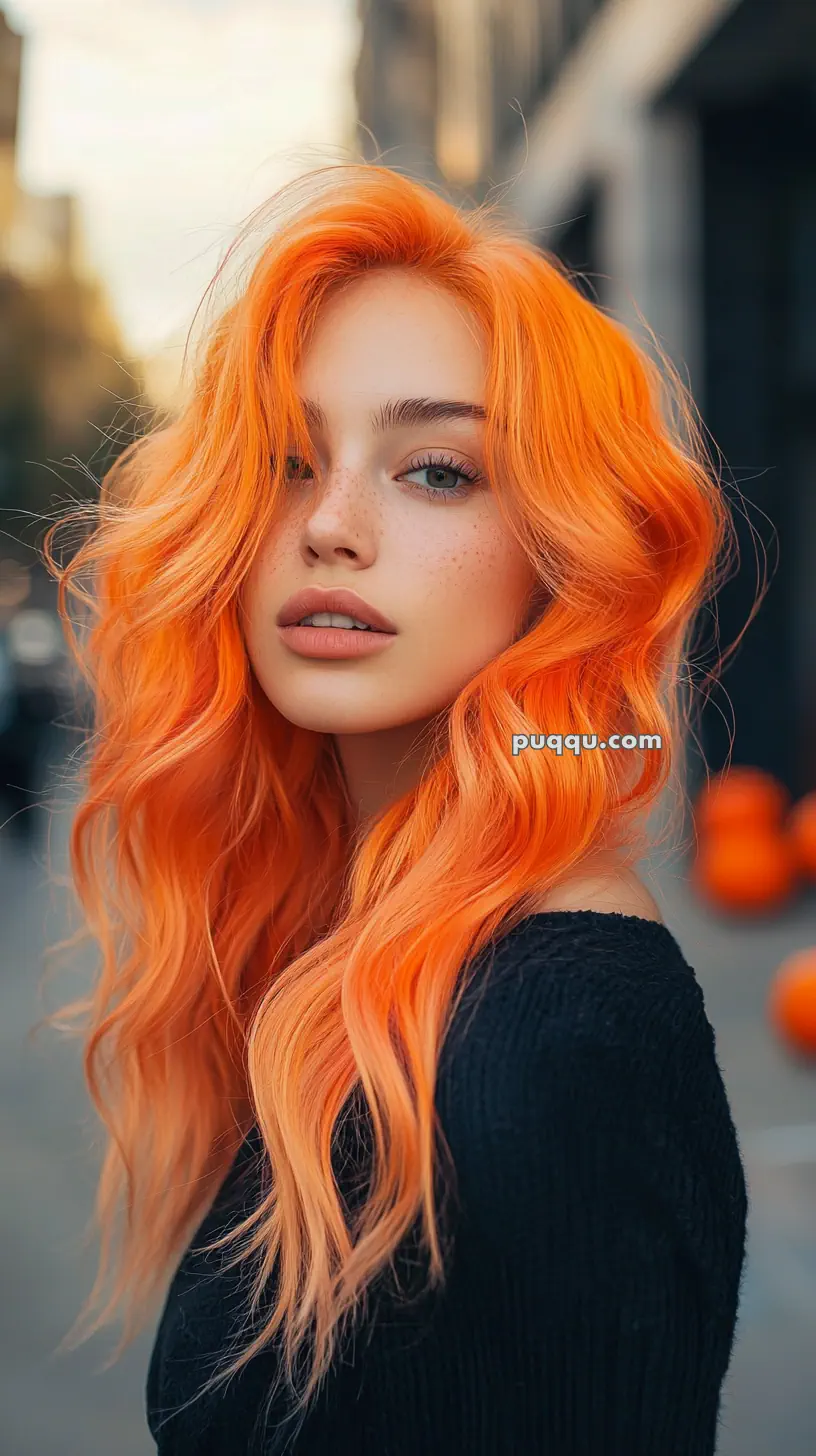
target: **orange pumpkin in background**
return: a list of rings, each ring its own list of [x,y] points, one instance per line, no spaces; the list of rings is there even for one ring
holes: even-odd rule
[[[770,774],[757,768],[737,766],[716,776],[702,790],[697,798],[694,813],[696,827],[699,834],[706,835],[741,829],[753,829],[779,830],[790,801],[790,796],[786,788]]]
[[[723,830],[702,841],[690,875],[692,885],[708,901],[718,909],[743,913],[763,913],[778,909],[788,901],[798,884],[798,871],[795,855],[788,839],[782,832],[770,829],[741,827],[727,831]]]
[[[810,879],[816,879],[816,792],[811,792],[798,801],[793,807],[788,817],[787,826],[789,836],[797,862],[802,873]]]
[[[816,947],[808,947],[786,958],[779,967],[772,983],[768,1003],[768,1013],[771,1024],[788,1046],[810,1057],[816,1056]]]

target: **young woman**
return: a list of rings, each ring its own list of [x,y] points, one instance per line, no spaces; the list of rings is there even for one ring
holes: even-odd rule
[[[110,1134],[98,1202],[104,1238],[94,1302],[106,1275],[115,1212],[127,1212],[115,1288],[89,1334],[127,1302],[134,1319],[172,1273],[148,1375],[148,1421],[161,1456],[291,1451],[302,1456],[528,1456],[703,1456],[714,1451],[723,1379],[730,1361],[743,1265],[747,1198],[740,1154],[699,983],[631,863],[649,846],[643,822],[669,778],[683,731],[680,695],[693,617],[712,588],[730,522],[681,393],[681,431],[668,424],[658,369],[565,273],[487,208],[467,212],[389,169],[366,165],[325,168],[278,195],[267,240],[242,294],[218,320],[183,406],[127,451],[104,484],[101,519],[67,567],[54,569],[68,632],[67,590],[93,605],[96,619],[78,655],[92,686],[97,714],[83,801],[73,824],[71,861],[88,924],[104,949],[98,983],[84,1011],[88,1086]],[[75,579],[90,570],[96,591],[82,594]]]

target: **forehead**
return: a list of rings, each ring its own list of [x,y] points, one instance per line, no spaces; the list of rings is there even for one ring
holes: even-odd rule
[[[302,392],[327,406],[330,399],[374,402],[393,396],[435,396],[483,402],[488,347],[479,321],[456,297],[408,270],[384,270],[353,281],[325,302],[300,361],[299,380]]]

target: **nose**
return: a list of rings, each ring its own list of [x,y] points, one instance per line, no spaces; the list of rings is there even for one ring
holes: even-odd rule
[[[337,470],[328,474],[320,491],[315,497],[305,515],[302,531],[302,551],[308,561],[335,559],[353,560],[362,565],[368,565],[376,553],[378,525],[372,493],[362,471]]]

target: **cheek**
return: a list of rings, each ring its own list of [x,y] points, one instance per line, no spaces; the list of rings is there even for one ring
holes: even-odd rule
[[[275,614],[281,603],[281,593],[276,590],[274,570],[269,562],[261,560],[255,563],[243,586],[239,616],[249,657],[256,670],[262,672],[264,663],[275,650],[277,643],[276,632],[274,626]]]
[[[448,622],[461,637],[487,636],[493,641],[507,646],[535,582],[535,576],[525,555],[512,537],[492,519],[475,522],[452,533],[449,540],[429,545],[426,539],[422,555],[423,592],[428,610],[435,620]]]
[[[269,535],[253,563],[244,583],[241,596],[247,627],[260,621],[268,621],[281,604],[287,565],[297,545],[297,535],[288,535],[286,527],[282,527]],[[288,574],[291,579],[291,567]]]

